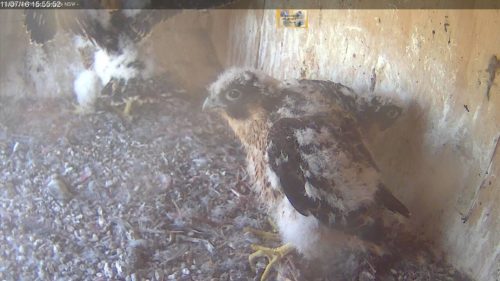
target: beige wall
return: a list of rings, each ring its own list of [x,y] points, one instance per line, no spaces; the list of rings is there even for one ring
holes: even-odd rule
[[[493,156],[494,147],[500,134],[500,81],[491,86],[490,99],[485,98],[489,75],[486,70],[492,54],[500,57],[500,10],[495,10],[407,10],[403,11],[383,10],[309,10],[309,29],[276,29],[275,10],[255,10],[251,11],[234,11],[230,21],[230,46],[226,64],[257,67],[279,78],[296,78],[301,77],[332,80],[346,84],[369,96],[372,78],[376,77],[375,93],[400,99],[407,107],[407,112],[400,122],[383,134],[374,135],[371,142],[377,161],[383,169],[387,183],[412,211],[415,227],[439,243],[449,256],[451,262],[470,273],[478,280],[498,280],[500,272],[500,181],[500,150]],[[471,212],[468,222],[462,223],[462,215]]]
[[[157,25],[148,40],[143,42],[143,46],[149,46],[148,49],[154,57],[155,62],[158,72],[168,75],[181,87],[187,89],[187,94],[201,96],[206,95],[206,86],[215,79],[222,70],[221,60],[225,60],[227,44],[228,15],[231,13],[227,10],[209,11],[188,10],[181,13],[172,18],[167,21]]]

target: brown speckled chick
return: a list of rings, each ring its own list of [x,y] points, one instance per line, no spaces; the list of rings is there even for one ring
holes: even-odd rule
[[[204,102],[203,110],[214,110],[223,115],[247,151],[248,172],[253,182],[253,186],[278,228],[282,240],[288,247],[274,249],[278,258],[293,248],[310,260],[331,260],[347,249],[381,255],[391,255],[381,246],[386,234],[385,217],[409,217],[410,211],[385,187],[376,164],[363,142],[359,129],[369,122],[378,122],[381,128],[389,125],[403,112],[398,106],[385,102],[380,98],[365,99],[357,95],[349,88],[333,82],[311,80],[279,81],[261,72],[249,69],[232,68],[223,73],[209,88],[209,95]]]

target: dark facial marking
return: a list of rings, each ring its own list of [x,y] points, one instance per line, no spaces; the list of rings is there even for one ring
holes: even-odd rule
[[[251,79],[252,80],[239,80],[231,84],[226,91],[223,92],[222,97],[223,101],[227,106],[226,111],[229,116],[235,119],[244,119],[249,117],[250,113],[250,108],[259,104],[265,97],[262,93],[262,89],[254,85],[255,81]]]

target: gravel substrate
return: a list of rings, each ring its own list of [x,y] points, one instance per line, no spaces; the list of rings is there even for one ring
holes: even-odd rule
[[[85,115],[74,114],[70,99],[0,98],[0,280],[258,280],[265,264],[263,259],[259,261],[256,272],[252,271],[247,261],[251,252],[250,244],[260,242],[244,228],[270,229],[267,219],[249,188],[246,176],[243,150],[223,121],[214,116],[200,112],[200,104],[167,94],[154,103],[133,107],[132,119],[120,117],[118,111],[108,109]],[[418,249],[423,253],[393,264],[383,280],[395,281],[470,280],[441,260],[433,258],[429,249]],[[346,280],[375,281],[369,271],[353,268],[354,276],[345,276],[346,265],[334,266],[336,277],[316,277],[310,266],[295,255],[290,255],[281,263],[279,280]],[[266,241],[260,244],[277,246],[277,242]],[[347,263],[353,255],[346,253]],[[372,268],[367,258],[367,268]]]
[[[223,122],[200,112],[199,106],[172,96],[153,104],[134,107],[133,121],[121,117],[116,112],[104,111],[86,115],[73,114],[69,100],[0,99],[0,221],[0,280],[212,280],[247,280],[255,275],[248,265],[249,244],[256,241],[242,229],[248,226],[263,228],[266,222],[250,195],[244,172],[244,155],[241,148]]]

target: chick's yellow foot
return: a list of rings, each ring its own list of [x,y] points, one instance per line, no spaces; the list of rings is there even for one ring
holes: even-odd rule
[[[276,248],[270,248],[258,245],[251,245],[251,247],[255,252],[250,255],[248,259],[251,267],[255,272],[255,260],[261,257],[265,257],[268,259],[268,263],[263,272],[260,281],[266,281],[270,274],[271,270],[277,262],[278,262],[291,252],[293,251],[293,247],[289,244],[286,244]]]
[[[69,111],[73,114],[78,115],[83,115],[88,114],[93,112],[93,108],[90,106],[84,106],[76,104],[72,104],[73,107],[71,111]]]
[[[132,107],[134,103],[135,99],[127,99],[125,103],[125,105],[123,111],[123,117],[128,118],[132,117],[131,116]]]

